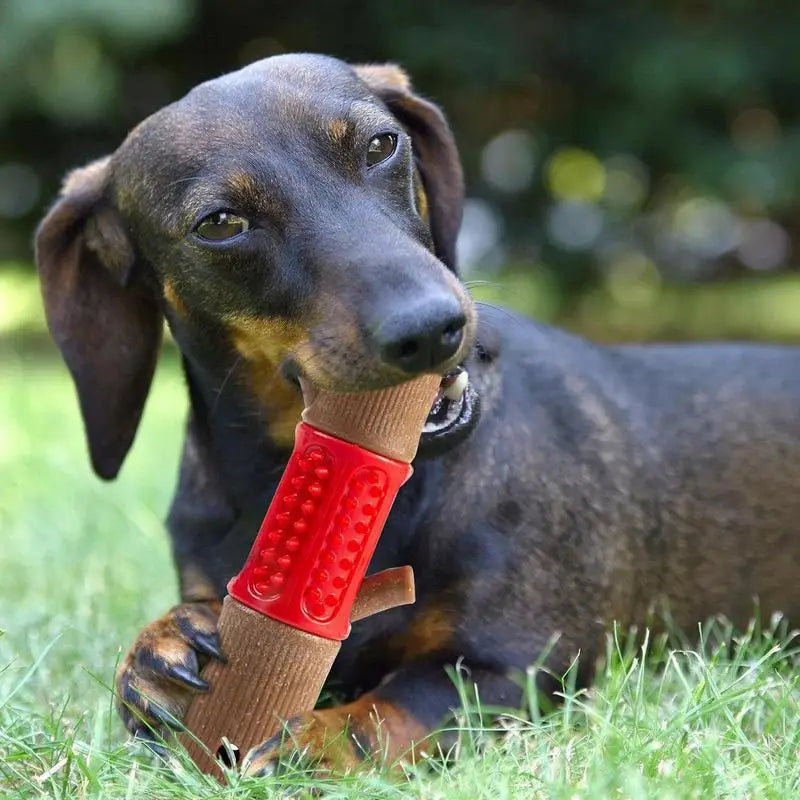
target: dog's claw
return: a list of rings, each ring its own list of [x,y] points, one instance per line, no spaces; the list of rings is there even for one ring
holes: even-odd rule
[[[201,652],[225,663],[228,660],[222,652],[219,637],[216,633],[208,635],[196,632],[192,638],[192,641],[196,649]]]
[[[208,691],[209,687],[209,683],[203,679],[192,670],[179,664],[168,665],[164,673],[174,680],[195,690],[202,692]]]
[[[159,742],[153,733],[143,728],[135,732],[134,739],[135,742],[141,744],[161,759],[167,760],[169,756],[169,752],[168,748]]]
[[[149,704],[149,713],[160,723],[170,729],[176,731],[181,731],[185,730],[185,727],[180,720],[179,720],[168,711],[153,703]]]

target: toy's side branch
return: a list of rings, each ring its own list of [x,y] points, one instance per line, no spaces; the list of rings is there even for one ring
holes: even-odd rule
[[[409,567],[396,569],[363,578],[397,491],[412,473],[409,464],[416,452],[419,435],[439,385],[438,376],[424,376],[399,387],[355,395],[330,395],[306,390],[307,407],[298,426],[294,450],[243,570],[230,582],[219,623],[221,645],[229,663],[210,662],[202,674],[213,689],[195,699],[185,721],[190,734],[184,738],[189,754],[203,770],[214,772],[216,757],[229,764],[278,731],[283,721],[314,706],[343,638],[347,637],[351,621],[394,606],[414,602],[413,575]]]

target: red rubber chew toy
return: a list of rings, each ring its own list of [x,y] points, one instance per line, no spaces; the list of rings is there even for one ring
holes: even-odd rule
[[[191,757],[205,771],[221,775],[217,758],[228,766],[274,734],[289,717],[312,709],[352,620],[414,600],[413,575],[407,566],[363,578],[398,490],[410,475],[421,431],[442,379],[428,374],[395,388],[351,395],[333,395],[307,390],[303,421],[297,427],[293,452],[242,571],[230,581],[218,624],[226,665],[212,660],[202,672],[213,688],[193,701],[185,721],[189,733],[182,738]]]
[[[389,459],[327,434],[303,422],[297,426],[294,450],[245,566],[228,586],[229,595],[247,606],[286,624],[319,636],[341,640],[349,634],[351,608],[395,495],[411,473],[411,467],[406,463]]]

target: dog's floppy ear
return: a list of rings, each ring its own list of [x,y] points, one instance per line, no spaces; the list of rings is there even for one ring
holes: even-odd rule
[[[75,381],[94,471],[105,480],[116,476],[135,435],[155,368],[163,326],[162,316],[154,299],[136,280],[133,251],[118,213],[106,195],[109,166],[108,157],[69,174],[59,198],[39,226],[36,235],[36,258],[48,326]]]
[[[411,135],[417,163],[428,199],[430,223],[436,254],[450,269],[456,269],[455,246],[462,215],[464,191],[463,174],[454,138],[442,113],[436,106],[414,94],[408,77],[402,69],[392,64],[379,65],[361,65],[354,67],[357,74],[386,105]]]

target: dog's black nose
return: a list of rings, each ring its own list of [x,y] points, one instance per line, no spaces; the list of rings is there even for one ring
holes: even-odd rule
[[[382,360],[409,373],[416,373],[435,368],[448,360],[456,353],[462,342],[466,317],[460,305],[454,297],[411,306],[393,314],[380,325],[376,334],[376,338]]]

